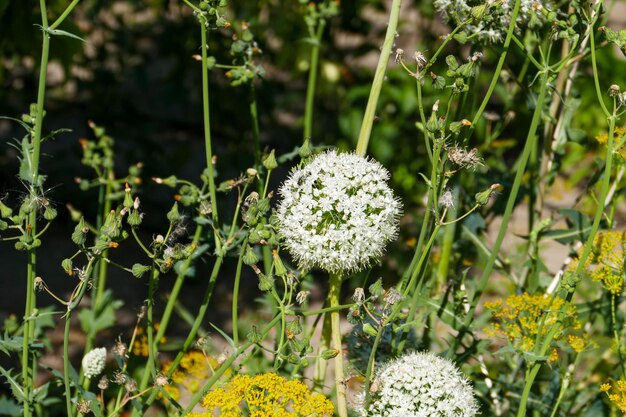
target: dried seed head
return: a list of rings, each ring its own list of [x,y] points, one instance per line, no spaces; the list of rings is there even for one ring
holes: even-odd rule
[[[126,375],[119,370],[116,370],[113,376],[112,382],[118,385],[121,385],[125,383],[126,381]]]
[[[404,54],[404,50],[400,48],[397,48],[395,54],[395,61],[396,63],[401,61]]]
[[[454,203],[454,201],[452,193],[450,190],[446,190],[441,196],[439,199],[439,205],[443,207],[448,208],[453,207]]]
[[[299,303],[297,304],[302,304],[306,301],[310,294],[310,291],[300,291],[296,296],[296,301]]]
[[[413,58],[414,58],[417,64],[418,68],[422,69],[423,68],[425,67],[428,61],[424,54],[422,52],[418,51],[417,50],[414,54]]]
[[[77,411],[81,414],[86,414],[90,413],[91,410],[90,405],[90,401],[84,400],[82,400],[78,402],[77,407]]]
[[[356,288],[352,297],[353,301],[356,303],[362,303],[365,299],[364,289],[359,287],[360,288]]]
[[[394,288],[389,288],[391,289],[387,290],[383,296],[383,300],[388,304],[390,305],[394,305],[400,301],[401,301],[403,297],[401,293],[396,289]]]
[[[131,393],[137,390],[137,382],[133,379],[132,378],[128,378],[124,385],[124,388],[127,393]]]
[[[168,380],[167,376],[160,372],[158,373],[157,373],[154,379],[154,385],[156,386],[161,387],[165,386],[169,384],[169,380]]]
[[[117,356],[121,358],[126,358],[127,356],[128,349],[127,345],[123,342],[122,343],[121,337],[118,337],[113,348],[112,347],[112,352]]]
[[[109,381],[107,377],[106,376],[102,376],[99,381],[98,384],[98,388],[101,390],[105,390],[107,389],[109,385]]]
[[[42,278],[38,276],[37,276],[34,281],[34,286],[35,290],[39,292],[43,290],[44,288],[44,282]]]
[[[610,86],[608,91],[609,95],[609,96],[614,97],[619,96],[621,92],[621,90],[619,86],[615,84],[614,84]]]

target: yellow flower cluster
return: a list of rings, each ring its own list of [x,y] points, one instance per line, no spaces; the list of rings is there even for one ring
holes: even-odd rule
[[[202,404],[209,411],[205,413],[196,413],[188,414],[187,417],[210,417],[216,415],[223,417],[303,417],[308,416],[313,417],[332,416],[334,412],[334,406],[326,397],[318,393],[312,393],[304,383],[296,380],[288,380],[274,373],[266,373],[254,376],[244,375],[237,375],[227,383],[224,387],[213,390],[204,397]],[[213,413],[217,410],[218,414]]]
[[[565,339],[566,343],[577,352],[583,351],[585,344],[584,339],[572,333],[582,328],[574,305],[566,303],[564,299],[557,297],[545,296],[541,294],[532,295],[525,293],[520,295],[512,295],[503,300],[485,303],[485,307],[491,311],[494,322],[484,330],[489,337],[502,337],[508,340],[515,347],[526,352],[532,352],[535,347],[535,341],[554,331],[553,340]],[[558,351],[552,346],[548,360],[553,361],[558,360]]]
[[[614,146],[618,147],[617,146],[626,134],[626,126],[622,126],[620,127],[616,127],[614,131]],[[602,134],[595,137],[597,142],[604,146],[608,146],[608,134]],[[626,159],[626,144],[624,144],[617,149],[616,148],[617,153],[623,158]]]
[[[584,268],[594,281],[601,282],[606,290],[614,296],[620,295],[623,291],[625,286],[624,277],[624,262],[626,255],[625,249],[626,245],[626,231],[609,231],[599,233],[595,236],[592,250],[590,255],[585,262]],[[568,268],[571,273],[578,267],[578,261],[574,260]],[[579,257],[583,250],[582,247],[579,251]]]
[[[602,384],[600,388],[601,391],[606,393],[610,401],[618,407],[622,412],[626,413],[626,380],[618,380],[612,385],[609,383]]]
[[[137,328],[136,339],[133,344],[132,351],[135,356],[141,356],[145,357],[149,356],[149,349],[148,338],[143,327]],[[164,335],[158,343],[163,344],[167,342],[167,339]],[[154,332],[158,331],[160,323],[154,323]]]
[[[212,375],[215,368],[219,366],[216,360],[206,355],[200,351],[188,351],[182,358],[177,369],[173,373],[171,378],[172,383],[162,388],[174,399],[178,401],[181,397],[181,392],[196,393],[202,386],[204,381]],[[170,361],[163,365],[162,373],[167,374],[172,362]]]

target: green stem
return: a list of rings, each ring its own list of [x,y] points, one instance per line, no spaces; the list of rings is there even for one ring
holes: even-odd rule
[[[36,370],[36,358],[33,357],[32,372],[31,369],[29,347],[34,336],[35,326],[33,319],[34,311],[36,307],[36,298],[34,290],[34,281],[36,277],[36,249],[33,247],[28,250],[27,279],[21,363],[22,367],[22,381],[24,397],[24,416],[29,417],[31,413],[30,406],[30,392]],[[31,134],[32,148],[30,173],[32,178],[30,189],[31,196],[37,194],[38,185],[41,135],[44,113],[44,106],[50,35],[44,31],[43,36],[36,109],[36,117],[34,130]],[[37,226],[37,213],[34,209],[29,215],[30,235],[35,237]],[[47,10],[45,0],[40,0],[42,27],[47,30],[48,25]]]
[[[314,105],[314,100],[316,85],[319,62],[319,56],[321,41],[326,22],[322,17],[319,21],[315,35],[315,43],[311,46],[311,50],[309,66],[309,72],[306,95],[305,107],[303,139],[305,140],[311,137],[312,131],[312,125]]]
[[[469,130],[468,137],[471,137],[477,122],[481,118],[500,77],[501,72],[505,61],[514,32],[520,8],[521,0],[516,0],[511,17],[511,21],[508,28],[507,33],[501,54],[488,89],[476,113]]]
[[[367,155],[367,149],[371,133],[377,105],[385,75],[386,70],[396,34],[401,4],[401,0],[393,0],[387,29],[383,45],[374,77],[360,131],[356,148],[356,154],[363,156]]]
[[[242,245],[237,265],[234,285],[233,289],[232,304],[232,328],[234,347],[236,348],[239,344],[238,312],[238,302],[240,282],[243,262],[243,257],[246,250],[248,239],[247,235],[242,244]]]
[[[249,106],[252,123],[252,129],[254,146],[255,158],[255,167],[261,167],[261,154],[260,137],[260,133],[258,117],[258,110],[256,96],[256,92],[255,87],[253,82],[251,82],[250,87],[250,101]],[[261,180],[261,186],[263,185]]]
[[[535,379],[541,367],[541,363],[535,363],[532,367],[527,373],[525,380],[525,383],[517,415],[517,417],[522,417],[526,416],[527,403],[529,394]]]
[[[218,215],[216,199],[216,190],[214,176],[212,147],[211,142],[209,95],[208,73],[207,38],[207,27],[200,21],[201,33],[201,45],[202,67],[202,86],[203,114],[204,132],[206,159],[208,174],[209,186],[209,190],[211,201],[211,216],[214,224],[217,228],[218,220]],[[218,245],[218,237],[216,232],[215,235],[216,245]]]
[[[63,359],[64,380],[66,411],[68,417],[73,415],[72,408],[71,397],[70,376],[70,364],[68,356],[69,354],[69,343],[71,311],[67,311],[67,318],[65,324],[64,334],[63,353],[64,361]]]
[[[340,311],[334,310],[330,313],[332,340],[333,347],[338,353],[334,360],[335,385],[337,398],[337,413],[339,417],[347,417],[347,410],[346,387],[344,380],[345,379],[343,363],[343,353],[341,333],[340,322]],[[339,306],[340,294],[342,279],[341,275],[332,273],[330,276],[330,282],[328,299],[330,308]]]
[[[55,29],[60,25],[73,9],[79,2],[81,0],[73,0],[67,7],[64,11],[49,27],[50,31]]]

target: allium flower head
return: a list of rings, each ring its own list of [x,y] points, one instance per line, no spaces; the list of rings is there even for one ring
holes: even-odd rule
[[[473,417],[478,413],[478,405],[474,397],[471,385],[452,362],[427,352],[417,352],[407,354],[384,365],[377,374],[371,391],[371,402],[367,409],[359,409],[360,417]]]
[[[500,43],[504,41],[508,27],[510,23],[515,1],[504,1],[497,3],[493,0],[435,0],[434,4],[437,10],[451,23],[457,25],[468,20],[472,21],[464,26],[463,31],[468,35],[482,42],[493,43]],[[550,3],[545,0],[521,0],[520,8],[517,19],[516,30],[528,26],[532,27],[545,22],[544,14],[539,11],[545,8],[550,8]],[[472,10],[477,6],[488,6],[478,20],[472,20]]]
[[[90,351],[83,357],[82,362],[83,373],[86,378],[93,378],[98,375],[104,370],[106,359],[106,348],[95,348]]]
[[[387,184],[389,173],[382,165],[373,160],[350,153],[340,153],[331,151],[315,156],[306,166],[294,170],[279,190],[282,199],[277,209],[278,234],[284,239],[285,245],[302,269],[317,267],[332,273],[356,272],[368,266],[372,260],[383,255],[386,244],[396,236],[400,204]]]

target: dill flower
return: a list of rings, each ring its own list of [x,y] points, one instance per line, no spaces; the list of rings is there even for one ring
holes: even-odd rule
[[[386,244],[396,236],[398,219],[401,209],[400,204],[387,184],[389,173],[382,165],[373,160],[350,153],[338,153],[333,150],[316,156],[305,166],[295,169],[279,190],[282,199],[278,206],[276,215],[278,233],[284,239],[285,245],[302,269],[317,267],[332,273],[356,272],[363,269],[383,254]]]
[[[202,401],[203,406],[207,409],[209,413],[193,413],[186,417],[212,417],[217,408],[220,416],[236,417],[243,416],[269,417],[282,416],[288,417],[323,416],[333,416],[334,406],[326,397],[318,393],[312,393],[305,384],[296,380],[288,380],[274,373],[267,373],[254,376],[244,375],[237,375],[223,387],[215,389],[207,394]]]
[[[580,330],[581,326],[575,306],[571,304],[566,304],[565,300],[559,297],[547,297],[542,294],[533,294],[524,293],[520,295],[512,295],[503,300],[484,303],[485,307],[491,311],[493,323],[485,329],[488,336],[504,338],[515,347],[524,352],[533,352],[535,345],[535,340],[542,337],[555,330],[553,341],[563,339],[575,351],[580,352],[584,347],[584,342],[573,333]],[[556,348],[552,348],[547,359],[552,362],[558,360],[558,353]]]
[[[624,262],[626,255],[625,247],[626,245],[626,230],[624,231],[610,231],[598,233],[594,238],[593,247],[590,255],[585,262],[584,269],[587,274],[591,277],[593,281],[601,282],[606,290],[613,296],[619,296],[623,291],[625,286],[624,277],[626,272]],[[577,269],[579,262],[576,258],[568,267],[568,272],[573,272]],[[579,256],[583,253],[584,247],[580,247]]]
[[[85,377],[90,379],[95,377],[99,375],[104,369],[106,360],[106,348],[102,347],[93,349],[84,356],[82,360],[82,364],[83,372]]]
[[[626,134],[626,126],[617,126],[614,130],[614,140],[615,152],[620,155],[621,158],[626,159],[626,145],[622,144],[619,148],[617,146]],[[608,136],[607,132],[602,134],[595,137],[597,142],[605,147],[608,145]]]
[[[601,391],[606,393],[609,399],[614,405],[618,407],[620,411],[626,413],[626,380],[617,380],[614,384],[608,383],[602,384],[600,388]]]
[[[163,390],[177,402],[182,398],[189,397],[197,392],[202,386],[205,380],[211,376],[213,372],[219,365],[218,360],[206,355],[201,351],[190,351],[185,353],[180,362],[177,369],[171,374],[171,383],[163,386]],[[170,360],[162,366],[161,375],[167,375],[172,363]]]
[[[463,30],[470,38],[474,38],[481,42],[492,43],[499,43],[504,41],[508,27],[510,23],[515,1],[507,1],[497,2],[492,0],[488,1],[468,0],[435,0],[434,5],[447,21],[456,25],[470,20],[470,23],[465,24]],[[529,0],[522,0],[516,23],[516,30],[529,26],[533,27],[545,21],[543,10],[550,7],[550,3],[545,1]],[[476,7],[485,7],[478,17]]]
[[[361,406],[359,412],[360,417],[420,417],[424,416],[451,417],[468,417],[475,416],[478,412],[478,405],[469,382],[461,373],[451,361],[437,356],[429,352],[415,352],[407,354],[389,362],[380,369],[372,386],[371,401],[367,409]]]

